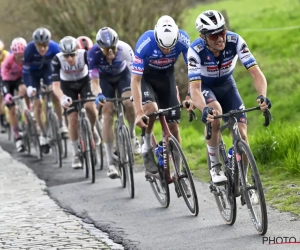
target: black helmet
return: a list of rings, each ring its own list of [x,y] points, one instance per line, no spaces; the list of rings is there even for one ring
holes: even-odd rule
[[[32,37],[35,43],[49,43],[51,39],[51,34],[49,30],[45,28],[41,27],[37,29],[33,32],[33,33]]]
[[[65,54],[69,54],[74,53],[78,50],[78,46],[77,39],[71,36],[67,36],[60,40],[59,45],[61,52]]]
[[[119,40],[118,35],[114,30],[108,27],[104,27],[99,30],[96,36],[96,41],[100,48],[102,48],[102,49],[111,47],[116,46],[116,45],[118,41]]]

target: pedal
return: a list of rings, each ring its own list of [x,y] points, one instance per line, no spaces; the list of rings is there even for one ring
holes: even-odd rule
[[[215,195],[220,196],[220,195],[215,185],[214,184],[210,184],[209,189],[210,187],[210,192],[214,194]]]
[[[147,182],[148,181],[151,183],[153,183],[153,181],[152,177],[151,177],[147,175],[145,177]]]

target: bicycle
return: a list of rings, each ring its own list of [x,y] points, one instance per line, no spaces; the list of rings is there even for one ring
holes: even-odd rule
[[[49,139],[49,145],[53,152],[55,157],[56,163],[57,163],[59,168],[63,167],[62,166],[62,153],[63,155],[62,146],[62,142],[61,135],[59,132],[59,125],[57,116],[55,112],[54,111],[51,96],[52,91],[51,89],[50,91],[48,86],[45,85],[41,88],[45,89],[40,93],[42,97],[46,97],[46,114],[45,118],[46,118],[45,122],[46,126],[45,127],[47,135]]]
[[[99,153],[97,159],[97,163],[99,163],[99,170],[103,170],[103,164],[104,166],[103,157],[103,142],[102,131],[103,125],[102,114],[102,110],[101,105],[98,109],[98,116],[96,120],[95,127],[100,138],[100,145],[98,147],[99,151],[97,152]]]
[[[188,208],[193,215],[197,216],[199,212],[199,208],[197,195],[192,175],[182,148],[176,138],[170,133],[165,117],[171,110],[184,107],[180,104],[166,109],[160,109],[156,112],[146,115],[149,117],[154,116],[158,117],[162,129],[163,165],[161,167],[157,161],[158,172],[154,174],[146,171],[145,175],[146,179],[150,184],[153,191],[160,204],[165,208],[169,207],[170,200],[169,184],[174,183],[175,191],[178,198],[182,196]],[[157,142],[153,133],[152,134],[152,144],[157,146]],[[174,172],[171,176],[170,169],[170,162],[173,163]],[[175,158],[175,154],[179,154],[181,158],[180,164]],[[194,112],[190,111],[190,121],[192,121],[195,116]],[[145,134],[145,127],[142,130],[142,141]],[[145,117],[143,119],[144,123],[147,121]],[[186,181],[190,182],[187,185]]]
[[[85,177],[88,179],[91,173],[91,182],[94,183],[95,181],[95,175],[96,153],[96,146],[95,144],[91,126],[90,122],[87,116],[85,107],[83,105],[84,102],[91,101],[95,101],[96,98],[93,98],[81,99],[79,95],[78,100],[73,100],[72,103],[77,105],[78,114],[79,138],[78,137],[80,148],[80,159],[85,161],[84,162],[85,170]]]
[[[116,117],[115,124],[114,132],[116,145],[116,151],[118,166],[119,173],[123,189],[127,185],[130,197],[134,198],[135,194],[134,181],[133,169],[134,161],[133,151],[128,128],[125,123],[123,101],[131,99],[131,97],[118,97],[116,92],[116,98],[106,98],[106,101],[114,103],[114,108]]]
[[[220,127],[221,134],[227,127],[232,133],[232,151],[232,157],[230,160],[227,156],[226,147],[221,135],[219,146],[220,157],[224,167],[224,173],[227,178],[226,182],[215,184],[210,179],[210,189],[214,196],[220,213],[222,217],[228,225],[233,225],[235,222],[237,213],[236,202],[236,197],[241,197],[241,203],[243,207],[246,203],[252,221],[259,235],[263,235],[267,232],[268,226],[267,209],[263,190],[258,169],[254,157],[248,144],[241,138],[236,117],[239,114],[256,110],[260,110],[260,106],[241,110],[232,110],[222,115],[214,116],[214,119],[229,117],[228,121]],[[264,126],[268,126],[272,118],[269,110],[267,109],[263,114],[265,118]],[[211,124],[207,122],[206,127],[207,132],[206,139],[208,140],[211,138],[212,132]],[[259,200],[260,204],[261,216],[259,216],[255,211],[254,207]],[[247,167],[244,166],[244,157],[247,157],[249,163]],[[207,153],[208,168],[210,171],[210,159]],[[249,165],[251,172],[250,179],[247,175],[249,169]]]

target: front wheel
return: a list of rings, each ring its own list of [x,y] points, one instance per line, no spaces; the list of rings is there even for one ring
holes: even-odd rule
[[[95,147],[98,148],[98,152],[97,157],[98,155],[97,160],[98,158],[97,162],[99,165],[99,169],[102,170],[103,170],[103,143],[101,127],[100,122],[99,120],[96,120],[95,125],[95,129],[96,129],[101,141],[99,146]]]
[[[174,166],[176,172],[175,176],[180,192],[183,197],[188,208],[193,215],[197,216],[199,212],[199,208],[197,195],[192,175],[189,168],[186,158],[180,145],[174,136],[170,136],[168,141],[169,155],[170,159]]]
[[[237,145],[239,154],[242,156],[240,162],[242,167],[245,161],[244,157],[246,157],[249,164],[246,168],[242,168],[242,170],[244,173],[241,178],[243,178],[241,182],[242,183],[243,197],[246,202],[251,219],[258,233],[258,234],[262,235],[266,234],[268,228],[268,224],[267,209],[263,189],[258,169],[255,160],[251,151],[247,143],[241,140]]]

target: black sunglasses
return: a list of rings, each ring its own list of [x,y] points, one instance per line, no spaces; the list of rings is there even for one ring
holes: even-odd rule
[[[63,55],[65,58],[72,57],[72,58],[76,56],[76,53],[73,53],[69,54],[63,54]]]

